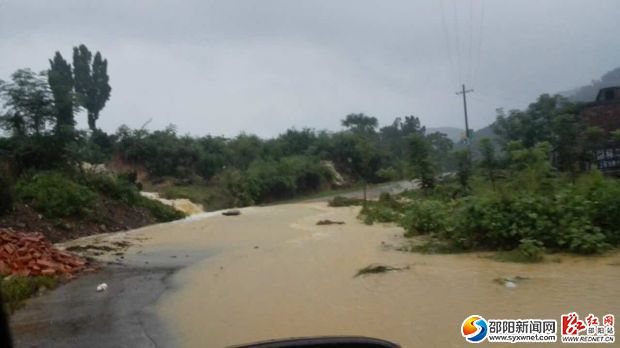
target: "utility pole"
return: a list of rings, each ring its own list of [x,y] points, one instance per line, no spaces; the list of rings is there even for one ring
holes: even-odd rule
[[[462,87],[462,91],[456,92],[457,95],[463,95],[464,114],[465,120],[466,140],[467,144],[470,145],[470,134],[468,124],[467,103],[466,98],[466,94],[475,91],[472,89],[466,90],[465,84],[463,84]]]

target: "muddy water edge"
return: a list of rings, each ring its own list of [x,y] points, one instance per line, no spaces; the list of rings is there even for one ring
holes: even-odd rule
[[[397,251],[387,246],[404,242],[402,229],[392,225],[364,225],[357,218],[359,207],[328,208],[324,201],[245,208],[240,216],[227,217],[217,213],[204,213],[176,222],[151,226],[128,232],[88,237],[65,245],[86,245],[105,246],[124,245],[122,253],[109,252],[95,257],[113,264],[100,273],[78,279],[45,296],[36,298],[14,316],[12,324],[19,346],[45,345],[62,346],[149,346],[220,347],[274,338],[322,335],[364,335],[391,340],[405,347],[458,347],[467,345],[460,335],[460,324],[469,314],[480,314],[489,318],[558,318],[561,314],[571,311],[587,314],[619,313],[620,253],[596,257],[554,256],[555,261],[538,264],[497,263],[483,254],[427,255]],[[360,269],[373,264],[382,264],[403,270],[355,277]],[[522,278],[515,288],[507,288],[495,279]],[[94,292],[97,283],[109,282],[108,293]],[[316,225],[320,220],[338,221],[344,224]]]
[[[182,270],[172,277],[173,290],[164,294],[156,305],[156,310],[172,332],[178,346],[188,347],[207,346],[218,347],[260,340],[297,336],[330,335],[365,335],[396,341],[405,347],[428,346],[466,346],[459,333],[461,321],[470,314],[481,314],[489,318],[556,318],[569,311],[601,314],[618,312],[620,287],[620,255],[616,253],[601,257],[558,256],[555,261],[538,264],[495,263],[482,254],[428,255],[400,252],[384,246],[402,243],[402,229],[389,225],[365,226],[357,220],[358,208],[329,208],[323,203],[301,203],[252,209],[237,217],[220,217],[178,224],[173,234],[168,231],[145,231],[149,236],[144,247],[174,247],[217,248],[219,253]],[[402,271],[355,277],[358,270],[376,262],[406,269]],[[523,278],[514,289],[499,284],[494,280],[515,277]],[[341,225],[317,226],[315,222],[326,219],[345,222]]]

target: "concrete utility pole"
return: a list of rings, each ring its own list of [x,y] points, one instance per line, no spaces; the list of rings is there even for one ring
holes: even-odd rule
[[[470,143],[470,134],[468,124],[467,103],[466,98],[466,94],[475,91],[472,89],[466,90],[465,84],[463,84],[462,87],[462,91],[456,92],[457,95],[463,95],[464,112],[465,122],[466,137],[466,141],[469,146]]]

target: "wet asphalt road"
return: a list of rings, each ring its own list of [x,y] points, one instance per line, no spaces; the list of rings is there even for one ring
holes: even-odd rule
[[[118,265],[111,265],[96,273],[87,275],[70,282],[47,294],[30,300],[25,308],[18,311],[11,319],[14,343],[16,347],[165,347],[172,345],[166,334],[162,324],[158,320],[151,307],[168,286],[167,280],[174,272],[175,268],[149,268],[125,267]],[[104,292],[95,291],[97,285],[103,282],[108,283],[108,290]]]

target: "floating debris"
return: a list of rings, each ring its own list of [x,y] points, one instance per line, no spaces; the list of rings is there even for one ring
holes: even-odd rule
[[[371,274],[383,273],[393,271],[398,271],[407,270],[411,268],[409,266],[401,267],[397,267],[386,265],[376,264],[372,264],[364,268],[360,269],[354,277],[357,277],[362,275]]]
[[[341,225],[346,224],[342,221],[334,221],[327,219],[325,220],[321,220],[316,223],[316,225]]]
[[[506,287],[512,289],[517,287],[518,283],[524,280],[528,280],[530,278],[525,277],[517,276],[513,277],[497,278],[493,279],[493,281],[498,284]]]
[[[230,210],[222,212],[222,215],[227,216],[237,216],[241,214],[242,213],[238,210]]]

